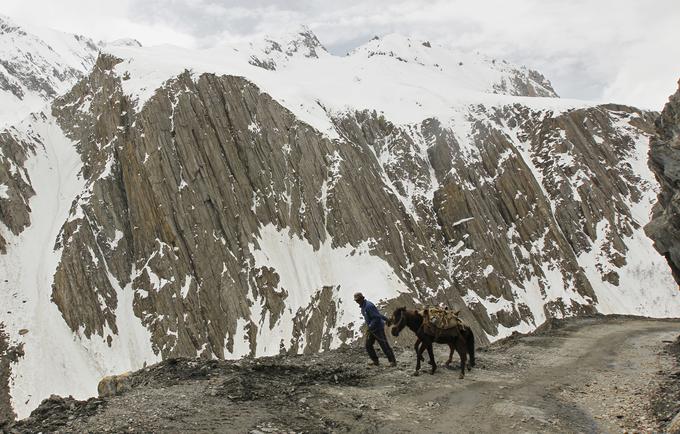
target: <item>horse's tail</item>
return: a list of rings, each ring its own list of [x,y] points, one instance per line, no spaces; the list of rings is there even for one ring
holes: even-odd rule
[[[470,366],[475,367],[475,338],[472,330],[468,325],[466,332],[465,341],[466,339],[467,350],[469,358],[469,362]]]

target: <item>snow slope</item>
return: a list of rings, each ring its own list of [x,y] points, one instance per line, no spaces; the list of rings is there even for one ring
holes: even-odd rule
[[[409,61],[399,55],[375,55],[377,41],[373,40],[346,56],[323,55],[319,57],[289,56],[287,62],[278,61],[279,67],[275,70],[265,69],[249,62],[254,55],[242,47],[225,46],[203,50],[190,50],[174,46],[146,47],[107,47],[106,51],[124,60],[116,69],[121,76],[129,74],[130,78],[124,82],[124,90],[136,100],[138,110],[165,81],[187,70],[197,75],[208,73],[244,76],[290,110],[299,118],[331,137],[338,137],[330,117],[345,112],[365,109],[378,111],[397,125],[415,123],[430,117],[439,118],[458,130],[465,128],[469,106],[481,104],[488,106],[520,103],[532,108],[561,111],[593,104],[588,102],[554,98],[517,97],[515,91],[505,92],[495,89],[517,71],[523,69],[500,62],[495,63],[479,55],[460,53],[441,47],[422,47],[418,51],[435,50],[444,59],[441,64],[423,62],[424,55],[416,56]],[[405,36],[391,35],[386,38],[392,53],[400,47],[403,52],[418,44]],[[265,53],[256,51],[256,56],[265,57]],[[248,49],[259,50],[257,45]],[[458,59],[464,59],[461,66]]]
[[[281,343],[290,341],[292,331],[290,327],[298,310],[307,306],[312,295],[320,288],[327,286],[340,288],[334,295],[336,305],[341,306],[337,323],[344,325],[361,322],[359,311],[351,301],[355,292],[362,292],[367,298],[376,302],[387,301],[409,291],[407,287],[384,260],[370,253],[371,240],[366,240],[358,249],[351,246],[333,247],[327,241],[316,250],[305,240],[279,230],[271,224],[262,228],[257,248],[252,248],[256,267],[266,266],[275,268],[280,277],[280,287],[293,289],[286,300],[286,311],[275,329],[261,328],[258,337],[258,356],[278,354]],[[331,344],[334,348],[341,343],[336,334]],[[260,318],[260,312],[254,311],[253,317]]]

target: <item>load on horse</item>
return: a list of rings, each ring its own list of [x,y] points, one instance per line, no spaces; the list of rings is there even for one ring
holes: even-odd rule
[[[445,308],[431,307],[420,310],[407,309],[402,307],[395,310],[388,323],[392,328],[392,335],[397,337],[403,328],[407,327],[416,334],[417,338],[414,348],[417,355],[417,359],[415,375],[419,373],[421,360],[423,360],[422,353],[427,349],[430,362],[432,375],[436,370],[436,365],[432,348],[433,343],[449,344],[450,352],[446,367],[451,363],[454,349],[459,353],[461,364],[461,373],[459,378],[464,378],[466,365],[469,371],[475,364],[475,352],[474,335],[470,327],[460,319],[459,312],[455,312]],[[469,365],[467,361],[468,353],[470,357]]]

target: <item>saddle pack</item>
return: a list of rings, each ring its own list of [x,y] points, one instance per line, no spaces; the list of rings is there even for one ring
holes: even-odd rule
[[[458,313],[444,308],[436,307],[430,307],[421,311],[423,318],[423,329],[430,334],[437,336],[448,335],[456,335],[460,334],[461,330],[466,327],[462,320],[459,318]]]

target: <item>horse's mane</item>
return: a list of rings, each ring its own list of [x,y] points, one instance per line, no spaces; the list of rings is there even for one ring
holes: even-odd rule
[[[410,317],[410,318],[422,320],[423,318],[423,313],[420,309],[413,308],[402,307],[398,309],[401,316],[406,317]],[[396,310],[395,313],[397,313]]]

